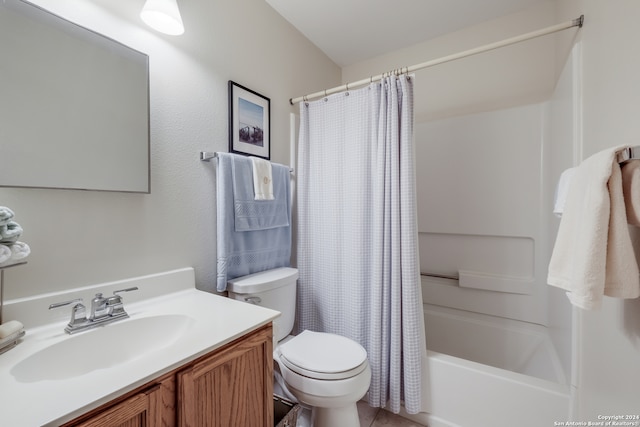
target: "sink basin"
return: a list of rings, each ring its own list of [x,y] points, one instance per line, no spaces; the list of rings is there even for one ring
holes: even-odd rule
[[[125,320],[98,328],[66,338],[62,341],[45,348],[24,359],[11,369],[11,373],[19,382],[35,382],[39,381],[68,379],[86,374],[99,369],[104,369],[130,361],[150,352],[155,352],[170,345],[180,338],[193,322],[191,317],[184,315],[160,315],[148,317]]]

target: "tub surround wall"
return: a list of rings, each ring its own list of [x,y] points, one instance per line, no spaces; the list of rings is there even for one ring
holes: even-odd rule
[[[429,303],[539,324],[546,325],[546,272],[544,259],[548,259],[544,243],[545,222],[540,219],[544,194],[541,187],[545,166],[542,161],[545,127],[544,118],[546,102],[500,110],[436,120],[416,126],[416,155],[422,167],[417,169],[421,268],[423,272],[459,276],[459,280],[443,280],[423,276],[426,292],[425,299]]]
[[[547,104],[545,119],[546,127],[543,160],[546,169],[543,185],[546,196],[543,200],[545,205],[543,209],[546,229],[545,236],[546,255],[543,261],[545,269],[549,262],[560,221],[552,212],[555,190],[562,171],[576,164],[579,158],[580,120],[580,98],[581,76],[580,72],[581,44],[576,44],[564,64],[553,94]],[[557,351],[565,372],[569,376],[571,372],[572,328],[572,310],[564,291],[555,287],[547,286],[547,324],[550,337]]]
[[[197,160],[199,151],[228,151],[227,80],[233,80],[271,98],[271,125],[272,161],[288,164],[289,113],[295,109],[287,102],[290,96],[340,84],[340,69],[262,0],[187,1],[179,4],[186,30],[181,37],[164,36],[148,28],[138,17],[144,2],[115,2],[103,0],[34,0],[36,4],[63,17],[148,54],[150,63],[151,195],[81,191],[1,188],[0,205],[10,206],[19,216],[24,230],[23,238],[33,249],[28,264],[5,272],[5,299],[17,298],[163,271],[187,265],[195,267],[197,284],[200,289],[213,289],[216,274],[215,189],[215,165]]]

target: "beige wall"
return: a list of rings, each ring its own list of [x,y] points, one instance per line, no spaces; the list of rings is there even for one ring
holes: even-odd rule
[[[289,164],[289,113],[294,110],[287,99],[324,87],[336,86],[340,81],[340,69],[261,0],[192,0],[179,2],[186,31],[182,37],[163,36],[146,27],[137,17],[145,1],[118,2],[99,0],[80,2],[73,0],[37,0],[38,4],[64,17],[146,53],[150,58],[151,134],[151,195],[35,189],[0,189],[0,205],[11,206],[24,230],[22,238],[33,249],[28,264],[5,272],[5,298],[14,298],[93,284],[187,266],[195,267],[199,288],[212,288],[216,272],[215,189],[215,165],[198,161],[199,151],[228,151],[227,80],[233,80],[271,99],[272,160]]]

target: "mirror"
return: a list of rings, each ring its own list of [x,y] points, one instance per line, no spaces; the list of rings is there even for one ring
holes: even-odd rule
[[[0,131],[0,186],[75,189],[150,193],[148,56],[108,38],[61,18],[23,0],[1,0],[0,5]]]

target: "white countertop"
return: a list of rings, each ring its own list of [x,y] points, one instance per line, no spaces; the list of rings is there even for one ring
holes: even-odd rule
[[[74,418],[148,382],[233,340],[272,321],[280,314],[275,311],[197,290],[187,283],[175,291],[163,289],[163,294],[131,303],[127,302],[128,293],[122,294],[130,318],[102,327],[106,328],[142,318],[163,315],[185,315],[190,317],[189,325],[180,336],[165,343],[159,348],[117,365],[94,370],[72,378],[28,382],[15,376],[15,366],[33,354],[54,344],[80,336],[79,334],[71,336],[63,331],[68,319],[26,329],[26,335],[17,346],[0,356],[0,424],[8,426],[23,426],[58,425]],[[106,289],[131,286],[133,282],[125,281],[107,285]],[[57,296],[47,296],[47,304],[41,310],[47,310],[49,301]],[[146,276],[144,280],[153,288],[153,280]],[[111,352],[111,345],[105,345],[104,352]],[[71,309],[67,308],[63,310],[68,317]],[[13,312],[20,312],[15,304]],[[67,292],[61,301],[70,296]],[[101,287],[93,286],[91,292]],[[140,293],[147,289],[142,285]],[[85,305],[90,305],[85,298]]]

